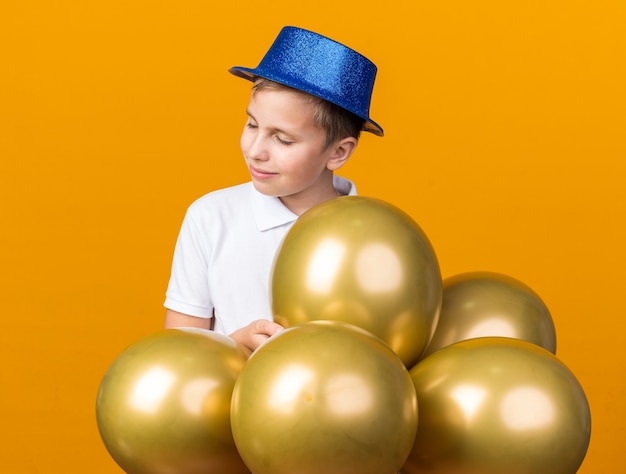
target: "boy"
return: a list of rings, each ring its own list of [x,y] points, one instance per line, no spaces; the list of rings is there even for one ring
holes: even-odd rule
[[[230,73],[254,82],[240,144],[251,178],[251,182],[209,193],[192,204],[187,212],[177,241],[165,304],[166,312],[165,327],[203,327],[228,335],[251,351],[283,327],[272,321],[269,288],[274,257],[285,235],[300,215],[317,204],[344,195],[354,195],[357,191],[352,183],[333,174],[352,156],[362,129],[383,136],[383,129],[368,117],[376,70],[375,65],[358,53],[328,38],[300,28],[284,27],[256,69],[232,67]]]

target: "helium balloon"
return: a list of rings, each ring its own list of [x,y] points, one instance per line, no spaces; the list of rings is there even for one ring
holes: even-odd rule
[[[99,387],[96,406],[97,424],[102,439],[110,455],[125,472],[131,474],[194,474],[249,473],[236,449],[230,426],[230,402],[235,381],[246,360],[243,349],[228,337],[203,329],[166,329],[135,342],[117,357],[107,371]]]
[[[348,196],[324,202],[304,213],[289,231],[278,251],[273,268],[271,289],[273,318],[285,327],[313,320],[334,320],[356,325],[379,337],[393,349],[408,368],[415,364],[432,336],[440,310],[442,294],[442,284],[438,261],[428,238],[411,217],[396,207],[381,200],[359,196]]]
[[[231,407],[231,426],[236,445],[243,459],[253,474],[357,474],[395,474],[404,463],[413,445],[417,424],[417,409],[415,389],[407,369],[394,352],[378,338],[363,329],[337,321],[313,321],[285,329],[270,338],[253,353],[241,372],[235,385]]]
[[[512,474],[533,473],[576,474],[586,454],[591,434],[591,422],[589,406],[582,388],[572,372],[551,353],[535,344],[513,338],[485,337],[462,341],[444,348],[426,357],[410,370],[417,392],[420,415],[415,444],[401,473],[458,474]]]
[[[524,340],[538,345],[556,354],[556,332],[550,312],[537,293],[520,281],[508,276],[492,272],[470,272],[447,278],[443,282],[443,300],[439,320],[432,339],[422,357],[426,356],[441,348],[460,341],[480,337],[509,337]]]

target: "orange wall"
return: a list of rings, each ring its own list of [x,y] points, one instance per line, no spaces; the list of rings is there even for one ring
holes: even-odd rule
[[[357,154],[342,173],[356,180],[361,193],[382,198],[408,211],[427,232],[438,254],[444,276],[472,270],[493,270],[512,275],[534,288],[550,307],[557,327],[559,357],[577,375],[589,399],[593,417],[592,441],[581,473],[626,471],[622,445],[626,392],[624,342],[626,304],[624,296],[626,144],[624,130],[626,67],[625,3],[619,0],[521,2],[444,0],[439,2],[319,1],[236,2],[117,0],[56,1],[29,0],[3,2],[0,10],[0,201],[2,222],[0,253],[3,325],[0,335],[0,415],[3,437],[0,447],[1,473],[120,473],[102,446],[95,425],[95,395],[103,373],[120,351],[135,340],[162,327],[163,299],[174,242],[186,206],[202,193],[247,179],[237,146],[249,85],[225,72],[232,65],[255,66],[283,24],[311,28],[348,44],[373,59],[380,66],[371,116],[387,130],[385,139],[364,135]]]

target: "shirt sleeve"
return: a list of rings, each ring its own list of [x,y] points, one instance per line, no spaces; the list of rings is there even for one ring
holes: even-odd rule
[[[213,305],[210,293],[208,273],[210,258],[210,244],[207,238],[202,235],[201,228],[192,212],[188,210],[181,227],[175,247],[171,273],[166,295],[164,306],[169,309],[192,316],[207,318],[213,317]]]

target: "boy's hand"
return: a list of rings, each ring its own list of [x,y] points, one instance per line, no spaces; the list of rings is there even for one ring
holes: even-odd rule
[[[246,348],[251,352],[255,350],[265,341],[270,337],[283,329],[281,325],[271,321],[263,319],[259,319],[254,321],[248,325],[233,332],[230,337]]]

